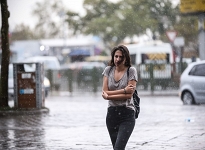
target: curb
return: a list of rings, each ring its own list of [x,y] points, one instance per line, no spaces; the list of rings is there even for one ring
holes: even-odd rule
[[[11,110],[5,111],[7,110],[3,111],[0,111],[0,116],[9,116],[13,115],[11,116],[22,115],[33,115],[40,114],[38,115],[42,114],[46,114],[49,113],[49,109],[47,108],[38,109],[34,108],[35,109],[21,109]]]
[[[159,92],[161,91],[148,92],[140,91],[138,92],[140,96],[149,96],[147,97],[152,96],[174,96],[179,97],[179,92],[177,91],[168,91],[170,92],[166,91],[167,92],[163,91]]]
[[[139,97],[140,96],[146,96],[150,97],[151,96],[175,96],[179,97],[179,92],[177,91],[154,91],[153,93],[150,91],[142,91],[138,90]],[[57,91],[59,92],[53,91],[55,92],[50,93],[50,96],[77,96],[81,95],[82,97],[82,92],[75,92],[71,93],[67,91]],[[95,95],[101,96],[101,92],[95,92],[97,93],[89,92],[85,92],[83,96],[87,96],[88,94],[88,96]]]

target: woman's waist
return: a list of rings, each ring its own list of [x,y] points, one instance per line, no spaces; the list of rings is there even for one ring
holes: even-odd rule
[[[131,100],[129,99],[125,100],[109,100],[108,103],[108,107],[113,106],[128,106],[131,105],[129,106],[133,105]]]
[[[120,106],[112,106],[108,107],[108,114],[111,115],[115,115],[116,117],[125,118],[123,117],[127,118],[128,116],[132,116],[134,114],[134,110],[129,108],[130,107],[127,107],[124,105]]]
[[[118,101],[118,103],[114,102],[113,104],[113,102],[109,102],[108,107],[109,108],[115,109],[118,110],[128,109],[135,110],[134,105],[128,102],[119,103]]]
[[[121,106],[125,105],[126,107],[127,100],[109,100],[108,103],[109,106]]]

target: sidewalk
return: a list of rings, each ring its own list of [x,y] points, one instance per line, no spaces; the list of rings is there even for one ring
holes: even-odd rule
[[[46,100],[45,104],[50,110],[48,114],[34,115],[4,116],[0,118],[0,149],[9,150],[29,150],[27,149],[51,150],[112,150],[112,146],[110,141],[105,122],[107,107],[107,101],[102,99],[100,93],[96,94],[86,93],[73,93],[77,95],[69,96],[68,95],[58,96],[50,95]],[[184,106],[178,97],[174,96],[142,96],[141,105],[141,111],[139,117],[136,121],[135,129],[134,130],[127,145],[126,150],[205,150],[205,145],[204,141],[205,137],[205,121],[204,117],[205,113],[205,105]]]

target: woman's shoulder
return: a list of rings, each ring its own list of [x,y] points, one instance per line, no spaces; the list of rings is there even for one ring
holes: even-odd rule
[[[128,69],[131,71],[136,71],[136,68],[132,66]]]
[[[137,75],[137,71],[135,67],[131,66],[133,67],[130,67],[129,71],[130,79],[131,81],[133,79],[137,81],[138,77]]]
[[[106,72],[107,70],[111,70],[112,66],[106,66],[105,68]]]
[[[106,66],[103,72],[103,74],[108,75],[110,72],[112,68],[111,66]]]

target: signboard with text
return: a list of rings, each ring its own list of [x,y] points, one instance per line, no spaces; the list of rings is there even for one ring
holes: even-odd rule
[[[205,13],[205,0],[180,0],[180,12],[183,14],[196,14]]]

